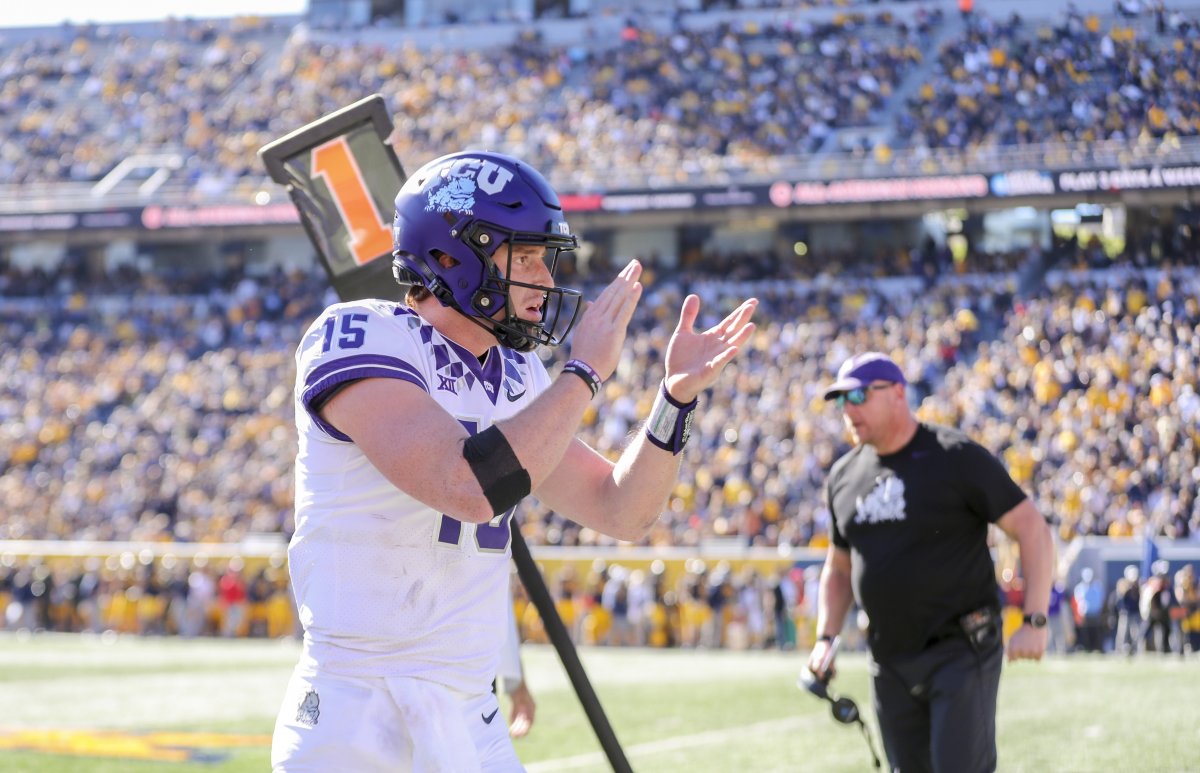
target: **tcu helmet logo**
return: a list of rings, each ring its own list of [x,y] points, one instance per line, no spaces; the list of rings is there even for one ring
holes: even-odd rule
[[[475,182],[466,178],[453,178],[445,185],[430,193],[426,211],[436,210],[440,212],[453,211],[470,211],[474,206]]]
[[[475,207],[475,196],[477,189],[489,195],[495,195],[502,191],[513,177],[513,173],[489,160],[463,158],[441,170],[440,174],[430,181],[426,211],[453,212],[469,212]]]

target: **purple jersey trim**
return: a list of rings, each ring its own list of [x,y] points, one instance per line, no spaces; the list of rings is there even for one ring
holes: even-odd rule
[[[319,406],[327,395],[343,384],[365,378],[393,378],[410,382],[428,393],[428,386],[419,371],[407,362],[391,356],[372,354],[349,356],[325,363],[313,370],[305,380],[305,388],[301,395],[301,402],[316,424],[330,436],[340,441],[351,442],[351,438],[321,418],[313,405]]]
[[[443,339],[456,354],[465,367],[471,372],[482,382],[491,384],[492,388],[486,392],[494,405],[497,399],[503,376],[503,368],[501,364],[507,351],[500,347],[492,347],[484,363],[480,363],[479,359],[468,350],[449,338],[442,336]]]

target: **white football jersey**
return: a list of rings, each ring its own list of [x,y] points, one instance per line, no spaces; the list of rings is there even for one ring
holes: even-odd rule
[[[473,434],[516,413],[549,385],[549,376],[538,357],[496,346],[483,363],[400,304],[370,300],[332,305],[308,329],[298,349],[295,401],[299,448],[296,464],[296,530],[289,547],[289,567],[305,638],[304,664],[351,676],[410,676],[431,680],[470,694],[489,689],[504,641],[510,596],[509,567],[512,510],[487,524],[464,523],[434,510],[392,486],[348,437],[318,417],[318,408],[342,385],[363,378],[399,378],[422,388]]]

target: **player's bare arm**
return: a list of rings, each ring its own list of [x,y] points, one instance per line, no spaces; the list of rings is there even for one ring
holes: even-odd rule
[[[1051,532],[1044,518],[1029,499],[1025,499],[998,520],[997,525],[1012,539],[1018,543],[1025,583],[1025,594],[1024,613],[1045,615],[1048,609],[1054,562],[1054,548]],[[1035,628],[1026,624],[1017,629],[1008,643],[1008,657],[1009,661],[1024,659],[1040,660],[1046,650],[1048,631],[1044,628]]]
[[[579,523],[619,539],[634,540],[641,538],[655,522],[678,475],[680,455],[657,447],[647,439],[645,432],[638,432],[614,465],[578,439],[574,441],[558,468],[535,492],[543,503]],[[671,398],[680,403],[689,403],[716,381],[724,367],[736,356],[756,329],[751,319],[758,302],[754,299],[747,300],[717,324],[705,331],[693,330],[700,306],[699,298],[693,295],[685,299],[678,324],[668,345],[665,384]]]
[[[393,379],[369,378],[353,383],[336,394],[320,411],[323,418],[349,436],[391,483],[428,506],[460,520],[483,524],[496,516],[462,453],[468,434],[461,424],[418,386]],[[535,487],[559,464],[592,395],[586,384],[575,375],[564,374],[520,414],[498,425]],[[628,324],[641,292],[639,263],[632,261],[589,307],[577,328],[571,355],[586,362],[606,379],[616,367]]]

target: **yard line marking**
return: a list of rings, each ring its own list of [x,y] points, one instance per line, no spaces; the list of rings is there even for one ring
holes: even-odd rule
[[[677,736],[625,747],[626,756],[647,756],[660,753],[693,748],[703,745],[716,745],[743,738],[746,732],[763,732],[772,733],[798,729],[818,723],[823,717],[789,717],[683,736]],[[551,773],[594,765],[607,763],[607,758],[601,751],[533,763],[526,765],[526,773]]]

